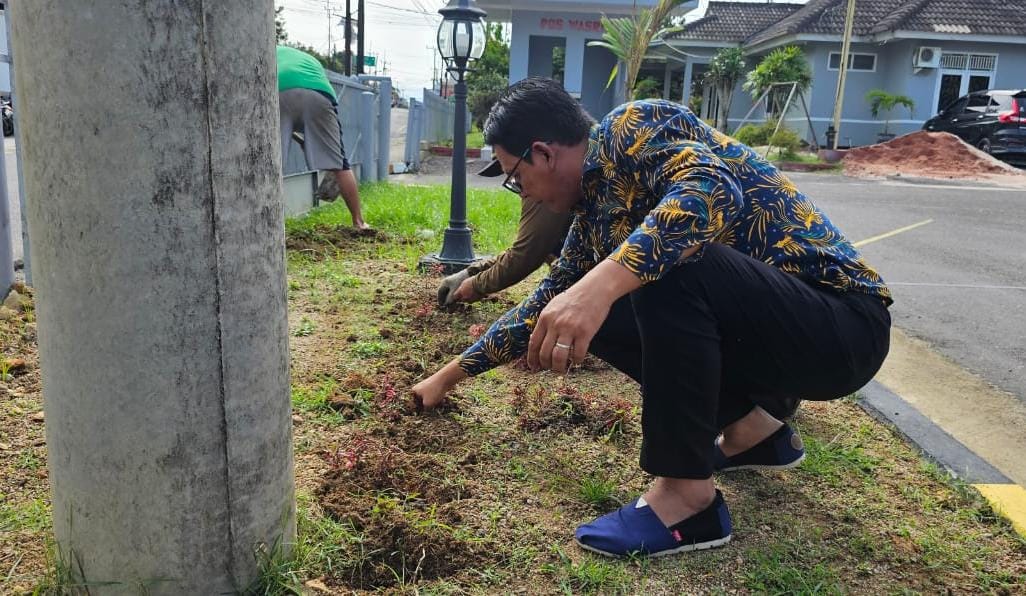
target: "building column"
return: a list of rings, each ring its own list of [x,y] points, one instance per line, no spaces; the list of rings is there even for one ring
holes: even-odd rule
[[[688,57],[685,65],[683,79],[683,87],[681,104],[687,106],[690,100],[691,94],[692,71],[693,63],[692,59]]]
[[[518,35],[514,26],[514,31],[510,46],[509,83],[511,84],[523,79],[527,78],[529,65],[530,51],[530,36],[522,33]]]
[[[583,37],[574,36],[565,38],[565,56],[564,87],[569,93],[575,97],[580,98],[583,85],[583,72],[585,41]]]
[[[673,71],[670,60],[667,60],[664,67],[664,80],[662,98],[670,101],[670,94],[671,82]]]
[[[258,574],[254,548],[295,542],[283,220],[272,0],[181,2],[177,0],[78,0],[18,0],[10,3],[12,44],[25,68],[17,69],[27,211],[37,295],[38,330],[55,535],[61,555],[95,594],[216,594],[244,590]]]

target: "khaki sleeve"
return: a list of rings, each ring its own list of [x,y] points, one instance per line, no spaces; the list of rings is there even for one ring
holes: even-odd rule
[[[558,255],[566,236],[572,217],[569,213],[559,214],[551,212],[540,203],[532,200],[522,199],[522,206],[517,235],[513,245],[496,257],[490,267],[485,268],[474,275],[473,287],[479,294],[486,295],[500,291],[521,281],[545,263],[550,261]]]

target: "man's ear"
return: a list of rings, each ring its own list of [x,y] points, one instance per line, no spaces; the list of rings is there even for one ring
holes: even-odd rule
[[[546,166],[551,168],[554,164],[555,150],[551,144],[539,141],[536,141],[532,146],[535,152],[539,153],[546,162]]]

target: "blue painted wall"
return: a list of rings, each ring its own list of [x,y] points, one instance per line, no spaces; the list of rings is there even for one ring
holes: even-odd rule
[[[876,142],[876,134],[883,131],[883,121],[872,117],[865,94],[875,88],[909,96],[916,103],[912,113],[907,108],[897,107],[891,115],[890,132],[901,135],[921,129],[923,122],[935,114],[941,71],[937,69],[921,69],[916,73],[913,64],[913,51],[920,46],[940,47],[945,52],[959,52],[998,55],[992,88],[1026,88],[1026,45],[957,42],[929,40],[900,40],[882,44],[852,44],[852,52],[877,54],[876,72],[849,71],[847,76],[840,139],[842,145],[864,145]],[[831,52],[840,52],[840,43],[810,42],[802,45],[812,70],[813,83],[807,95],[813,126],[820,144],[824,143],[824,134],[832,118],[838,71],[828,69],[828,57]],[[753,98],[739,86],[735,93],[730,116],[731,130],[735,128],[752,105]],[[812,138],[803,112],[797,107],[787,115],[787,125],[808,141]],[[749,57],[749,68],[753,68],[763,56]],[[765,119],[760,108],[752,116],[759,121]]]
[[[564,45],[565,53],[564,87],[572,94],[581,99],[582,103],[594,117],[600,118],[613,107],[613,93],[604,89],[616,59],[604,48],[587,47],[587,42],[602,39],[602,28],[597,14],[530,11],[515,11],[513,15],[509,80],[510,84],[531,76],[552,76],[551,56],[553,46]]]

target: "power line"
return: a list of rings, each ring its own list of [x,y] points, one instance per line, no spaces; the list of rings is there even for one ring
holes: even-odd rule
[[[372,5],[397,11],[405,12],[420,15],[428,15],[440,17],[441,15],[424,10],[417,10],[393,6],[370,0],[367,0],[366,3]],[[421,6],[420,4],[415,2],[416,6]]]

